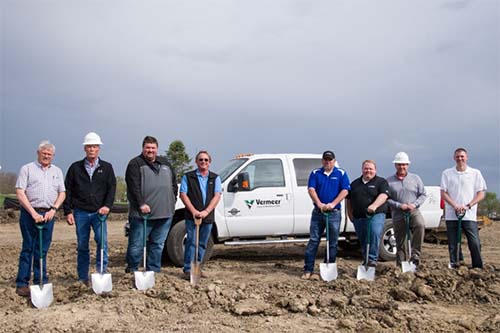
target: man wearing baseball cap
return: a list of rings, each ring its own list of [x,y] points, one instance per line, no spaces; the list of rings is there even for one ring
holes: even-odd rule
[[[324,213],[328,213],[329,239],[329,243],[330,263],[336,263],[337,247],[341,218],[341,202],[347,195],[350,188],[350,182],[346,171],[335,166],[335,155],[332,151],[328,150],[323,153],[322,160],[322,168],[315,169],[311,172],[308,183],[308,191],[314,205],[311,217],[310,228],[310,238],[305,253],[305,261],[303,279],[308,279],[319,280],[319,275],[313,274],[315,259],[321,238],[326,226],[326,217]]]
[[[98,134],[91,132],[84,137],[83,147],[86,155],[84,159],[74,162],[70,167],[65,178],[66,194],[66,199],[63,206],[68,225],[76,225],[77,245],[77,264],[78,280],[89,287],[89,266],[90,262],[89,245],[90,229],[92,228],[97,246],[96,251],[96,270],[103,275],[106,271],[108,262],[107,241],[107,232],[106,223],[102,223],[102,229],[98,215],[108,215],[114,202],[116,186],[116,180],[113,168],[111,164],[99,158],[100,146],[103,144]],[[101,233],[104,233],[103,256],[103,272],[99,272],[100,268]]]

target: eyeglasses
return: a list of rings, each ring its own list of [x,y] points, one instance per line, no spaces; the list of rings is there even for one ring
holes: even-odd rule
[[[197,160],[200,162],[209,162],[209,159],[205,158],[206,159],[201,158]]]

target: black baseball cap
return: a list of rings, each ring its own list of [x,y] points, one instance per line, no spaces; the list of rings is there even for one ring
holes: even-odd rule
[[[328,150],[324,152],[322,158],[325,159],[333,159],[331,160],[335,159],[335,155],[332,151]]]

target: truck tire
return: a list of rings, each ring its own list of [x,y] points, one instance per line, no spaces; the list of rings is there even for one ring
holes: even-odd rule
[[[172,226],[168,236],[165,244],[164,249],[166,249],[166,256],[173,265],[177,267],[184,267],[184,246],[186,238],[186,232],[185,223],[183,219]],[[213,236],[210,236],[204,256],[203,263],[208,261],[212,253],[213,247]]]
[[[386,220],[380,242],[379,249],[379,259],[382,261],[394,261],[396,258],[396,242],[393,224],[392,220]]]

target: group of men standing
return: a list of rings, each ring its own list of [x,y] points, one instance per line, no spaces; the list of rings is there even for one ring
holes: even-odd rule
[[[33,284],[47,283],[46,258],[50,246],[56,210],[63,207],[67,223],[75,226],[77,238],[77,266],[78,280],[88,286],[90,258],[89,247],[90,230],[93,230],[98,254],[103,247],[103,271],[101,272],[101,257],[96,254],[96,271],[105,274],[108,265],[107,226],[105,222],[115,199],[116,181],[112,165],[99,157],[102,140],[95,132],[85,135],[83,145],[85,157],[71,165],[64,179],[61,169],[52,164],[56,147],[48,141],[42,141],[37,148],[37,160],[21,167],[16,184],[16,194],[21,205],[20,226],[23,239],[16,282],[16,293],[22,296],[30,296],[29,284],[32,268],[34,272]],[[341,201],[347,198],[347,211],[360,241],[364,259],[368,258],[367,266],[377,266],[379,244],[389,206],[394,226],[397,245],[397,262],[410,259],[417,267],[420,260],[425,224],[419,209],[426,199],[425,187],[419,176],[408,172],[410,161],[405,152],[397,153],[393,162],[397,172],[386,180],[376,175],[376,162],[366,159],[362,164],[362,175],[351,183],[345,170],[336,166],[335,153],[326,150],[322,157],[322,167],[311,172],[308,184],[308,191],[314,205],[310,225],[310,239],[305,252],[304,279],[320,279],[313,271],[317,250],[328,219],[330,263],[336,261],[341,214]],[[130,229],[126,258],[127,264],[126,273],[138,270],[142,257],[143,241],[147,240],[147,271],[160,272],[164,244],[173,221],[178,190],[175,172],[169,162],[158,154],[158,140],[147,135],[142,142],[142,153],[130,160],[126,170],[127,196],[129,203],[129,217]],[[455,167],[443,171],[441,182],[441,194],[446,203],[445,213],[451,266],[455,268],[463,259],[462,252],[457,259],[457,215],[465,214],[462,223],[472,257],[472,267],[483,268],[476,217],[478,204],[485,197],[486,185],[480,171],[467,166],[468,154],[463,147],[454,151]],[[198,258],[203,258],[215,219],[214,210],[220,200],[222,188],[220,177],[209,170],[211,157],[207,151],[200,151],[196,156],[196,169],[185,174],[181,180],[180,197],[185,206],[185,222],[187,238],[184,254],[184,277],[189,278],[194,252],[198,248]],[[405,258],[404,246],[405,234],[405,212],[410,218],[412,258]],[[42,253],[43,261],[43,273],[33,259],[40,256],[37,225],[43,225]],[[195,219],[202,219],[199,234],[199,247],[195,243]],[[367,235],[367,221],[371,221],[371,233]],[[368,242],[370,243],[369,254],[365,253]]]
[[[421,259],[421,249],[425,233],[425,222],[419,208],[425,201],[427,196],[422,179],[418,175],[408,172],[411,161],[405,152],[396,153],[393,163],[397,172],[386,179],[377,176],[376,163],[372,160],[362,161],[362,175],[350,184],[346,171],[336,166],[335,154],[331,151],[324,151],[322,158],[322,167],[311,172],[308,184],[308,191],[314,205],[310,225],[310,239],[306,248],[303,279],[319,280],[319,276],[314,273],[314,261],[322,235],[328,222],[330,263],[336,263],[337,247],[340,224],[340,203],[345,197],[348,216],[354,225],[356,233],[361,245],[364,266],[376,267],[379,255],[379,247],[389,207],[395,233],[397,254],[396,259],[398,266],[404,261],[408,261],[418,267]],[[454,153],[455,167],[444,170],[441,179],[441,196],[445,202],[445,217],[447,229],[448,247],[451,267],[457,267],[463,259],[461,248],[457,259],[457,221],[460,216],[472,259],[472,268],[483,268],[478,229],[476,219],[478,203],[485,198],[486,184],[480,171],[467,165],[468,155],[465,148],[457,148]],[[404,251],[408,227],[411,233],[411,251]],[[411,252],[411,257],[406,257]]]
[[[96,254],[103,250],[103,272],[100,271],[101,257],[96,255],[96,270],[100,273],[106,273],[108,262],[107,229],[106,218],[114,202],[116,187],[116,180],[112,165],[99,157],[102,141],[98,134],[91,132],[85,136],[83,144],[85,155],[84,159],[74,162],[69,168],[65,179],[60,168],[52,164],[56,147],[48,141],[42,141],[37,148],[37,161],[22,166],[16,184],[16,194],[21,205],[20,226],[23,239],[16,281],[16,293],[21,296],[30,297],[29,285],[32,268],[34,272],[33,284],[38,284],[42,278],[44,284],[48,281],[46,266],[46,258],[51,242],[56,211],[62,206],[68,225],[75,225],[77,238],[77,268],[78,280],[89,287],[89,276],[90,254],[89,247],[90,229],[94,231],[94,239],[97,245]],[[147,263],[146,270],[159,272],[161,268],[161,260],[164,244],[174,217],[178,188],[175,172],[169,162],[165,158],[158,155],[158,140],[151,136],[146,136],[143,141],[141,154],[131,160],[126,168],[127,197],[129,202],[129,215],[130,231],[126,257],[127,265],[126,272],[135,272],[138,268],[142,257],[143,241],[147,238]],[[212,159],[207,151],[200,151],[196,156],[197,169],[185,174],[181,182],[180,197],[186,207],[185,219],[187,235],[185,257],[184,274],[189,277],[191,263],[195,252],[194,218],[201,218],[200,236],[198,257],[202,259],[205,251],[214,218],[214,210],[220,198],[221,188],[220,176],[208,170]],[[37,225],[43,225],[42,253],[43,261],[43,273],[32,259],[40,257]],[[206,277],[206,273],[202,272],[202,277]]]

